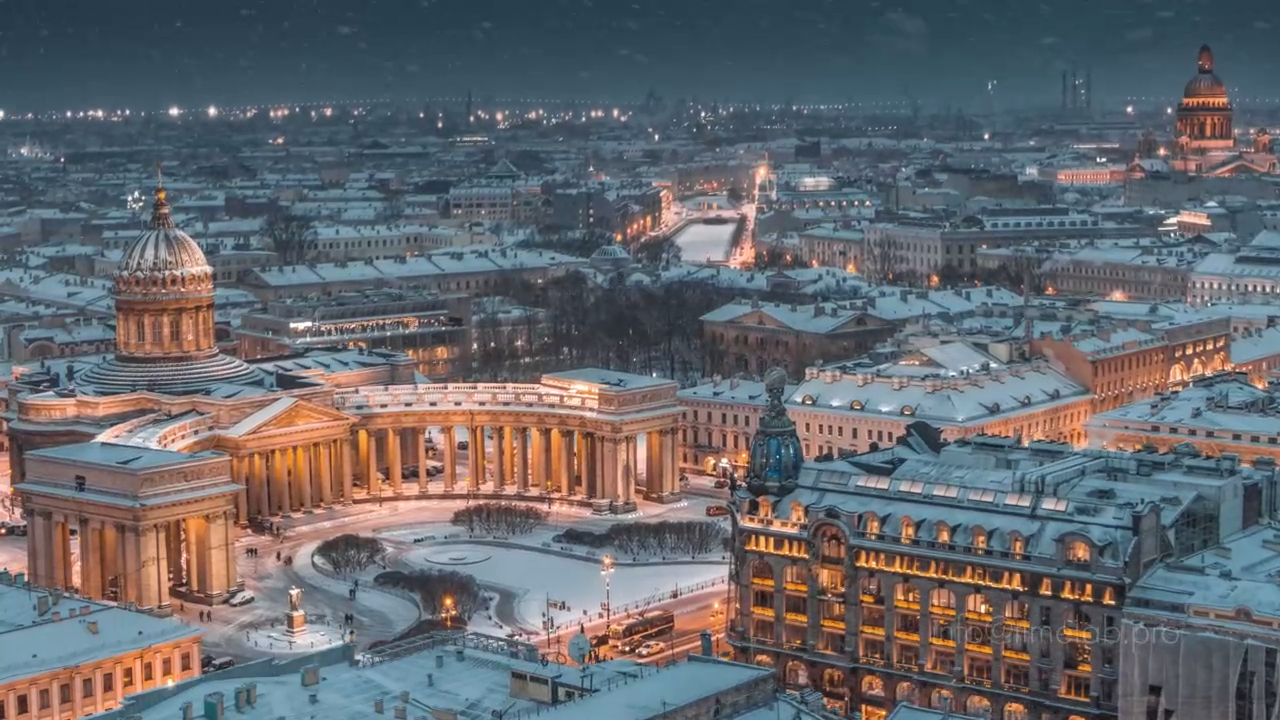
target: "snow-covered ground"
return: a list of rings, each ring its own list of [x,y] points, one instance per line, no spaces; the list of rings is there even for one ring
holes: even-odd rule
[[[734,233],[736,229],[736,222],[731,221],[720,224],[706,224],[698,222],[691,223],[681,230],[673,239],[674,244],[680,248],[682,261],[689,264],[710,264],[727,262],[730,258]]]
[[[400,560],[410,567],[425,569],[449,568],[470,574],[484,585],[510,590],[520,596],[516,609],[522,625],[534,628],[540,627],[548,600],[565,603],[565,610],[553,609],[552,614],[558,625],[595,618],[601,613],[601,605],[605,600],[605,581],[599,562],[562,557],[530,549],[469,544],[434,545],[425,544],[401,554]],[[725,575],[725,564],[716,562],[670,565],[616,565],[609,578],[609,599],[615,610],[651,597],[723,579]]]

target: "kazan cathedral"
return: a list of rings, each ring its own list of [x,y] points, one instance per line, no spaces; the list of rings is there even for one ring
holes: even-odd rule
[[[197,242],[173,225],[164,188],[157,187],[150,226],[126,249],[112,285],[117,334],[115,355],[81,371],[72,359],[55,360],[10,382],[8,412],[12,482],[28,523],[28,582],[164,614],[177,601],[220,604],[242,586],[236,572],[236,528],[363,500],[438,497],[513,498],[530,493],[608,513],[634,512],[636,492],[662,503],[677,498],[676,438],[679,416],[674,382],[591,369],[544,375],[539,384],[429,385],[406,354],[334,347],[250,363],[220,352],[215,337],[214,274]],[[493,466],[473,475],[457,457],[464,452]],[[637,437],[647,438],[646,477],[638,475]],[[79,561],[72,555],[72,537],[78,537]],[[465,428],[469,445],[453,433]]]
[[[1276,174],[1280,172],[1268,129],[1259,128],[1242,141],[1238,140],[1233,122],[1234,110],[1224,83],[1216,73],[1213,52],[1207,44],[1200,48],[1197,61],[1197,72],[1185,85],[1183,96],[1176,109],[1175,138],[1168,166],[1170,170],[1191,175],[1224,176],[1243,174]],[[1141,170],[1146,166],[1136,165],[1131,171]]]

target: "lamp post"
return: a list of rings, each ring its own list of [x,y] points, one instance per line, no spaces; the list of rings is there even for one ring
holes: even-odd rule
[[[606,632],[608,632],[611,619],[610,582],[610,577],[614,569],[614,562],[610,555],[605,555],[602,560],[601,574],[604,578],[606,599],[605,603],[606,625]]]
[[[453,599],[447,595],[444,599],[446,623],[447,629],[451,629],[451,618],[453,606]]]

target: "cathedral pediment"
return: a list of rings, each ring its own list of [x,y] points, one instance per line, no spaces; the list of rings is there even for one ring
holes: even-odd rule
[[[235,424],[224,434],[235,437],[259,436],[279,432],[294,432],[312,427],[337,423],[354,423],[356,419],[342,412],[294,398],[281,398]]]

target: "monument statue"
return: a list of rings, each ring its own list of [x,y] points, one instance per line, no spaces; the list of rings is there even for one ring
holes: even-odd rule
[[[289,610],[291,612],[300,612],[301,610],[300,606],[303,593],[303,589],[295,587],[291,587],[288,592]]]

